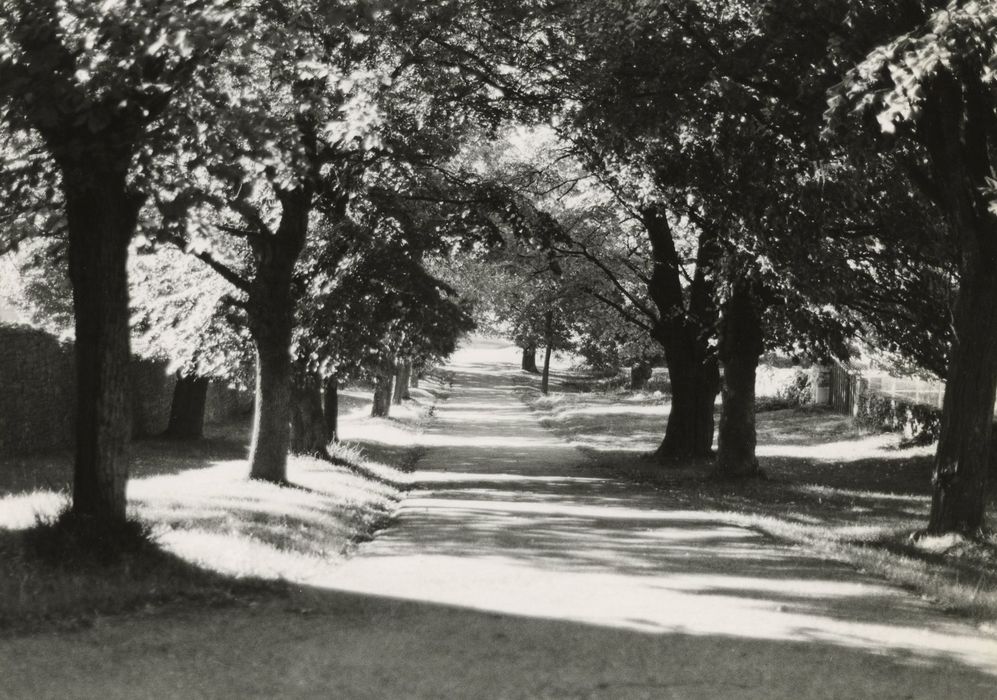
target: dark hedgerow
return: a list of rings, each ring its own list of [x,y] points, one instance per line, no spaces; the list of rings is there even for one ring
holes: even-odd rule
[[[941,410],[933,406],[911,402],[889,396],[873,394],[863,394],[858,399],[857,419],[861,425],[877,430],[903,433],[906,442],[913,445],[926,445],[938,440],[941,427]]]

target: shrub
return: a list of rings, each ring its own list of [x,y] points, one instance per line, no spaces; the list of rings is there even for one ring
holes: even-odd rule
[[[936,407],[907,401],[903,399],[877,394],[861,394],[858,399],[857,419],[860,425],[877,430],[892,432],[902,432],[906,441],[911,444],[926,445],[938,439],[941,426],[941,410]]]
[[[803,369],[797,369],[790,383],[781,390],[777,392],[776,398],[786,405],[791,407],[807,405],[813,403],[814,399],[814,391],[810,372]]]

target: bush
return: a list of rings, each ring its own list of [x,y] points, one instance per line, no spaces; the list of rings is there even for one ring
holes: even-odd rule
[[[907,443],[918,445],[927,445],[938,439],[941,427],[941,410],[933,406],[915,403],[888,396],[875,394],[863,394],[858,397],[857,418],[859,424],[876,430],[891,432],[902,432]]]
[[[756,398],[755,405],[755,413],[783,410],[799,407],[799,403],[782,396],[761,396]]]
[[[777,392],[776,398],[782,405],[779,407],[794,407],[812,404],[814,400],[814,391],[810,372],[802,369],[797,369],[790,383],[785,387]]]

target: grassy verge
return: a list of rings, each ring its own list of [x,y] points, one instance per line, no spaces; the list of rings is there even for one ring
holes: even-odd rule
[[[347,402],[341,426],[345,442],[332,449],[338,463],[305,456],[291,456],[288,467],[288,486],[246,480],[246,429],[243,425],[195,442],[145,441],[134,445],[133,476],[129,484],[129,518],[138,526],[134,532],[109,535],[131,537],[135,545],[115,557],[77,556],[85,549],[65,536],[59,516],[68,503],[69,459],[60,453],[0,463],[0,634],[96,625],[103,617],[127,612],[139,614],[184,606],[247,605],[288,595],[294,583],[314,582],[390,522],[405,477],[421,454],[417,437],[436,399],[432,386],[419,392],[389,420],[367,418],[363,396]]]
[[[662,469],[647,458],[663,434],[669,408],[667,397],[584,391],[584,383],[574,376],[568,391],[541,398],[536,392],[524,392],[525,401],[541,415],[542,423],[580,447],[589,456],[592,468],[639,481],[660,492],[663,500],[677,508],[710,511],[729,523],[748,527],[885,578],[938,603],[943,608],[972,616],[987,626],[997,620],[997,535],[971,540],[957,537],[915,538],[911,536],[925,525],[930,504],[932,447],[902,447],[899,436],[875,433],[855,424],[851,418],[818,409],[781,409],[758,414],[759,460],[767,478],[742,482],[717,482],[707,477],[708,464]],[[997,499],[992,489],[989,498],[990,523],[997,517]]]

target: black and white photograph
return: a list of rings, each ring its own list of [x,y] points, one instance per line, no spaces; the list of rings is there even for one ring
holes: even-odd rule
[[[0,700],[381,700],[997,699],[997,0],[0,0]]]

